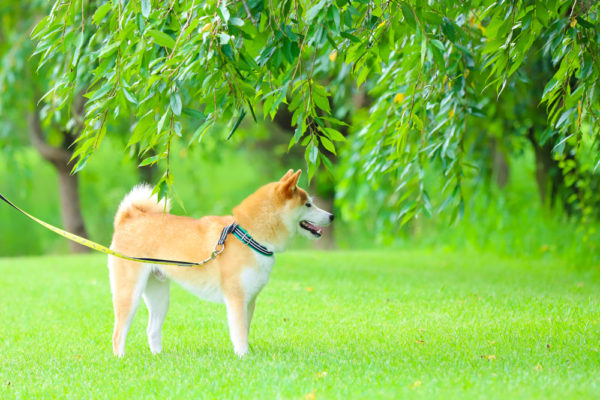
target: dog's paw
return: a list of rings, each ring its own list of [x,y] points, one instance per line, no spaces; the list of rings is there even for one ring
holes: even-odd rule
[[[162,347],[158,347],[160,348],[151,348],[151,351],[152,355],[156,356],[160,354],[162,351]]]
[[[234,348],[234,351],[236,355],[240,358],[242,358],[248,354],[248,347],[246,346],[244,347]]]

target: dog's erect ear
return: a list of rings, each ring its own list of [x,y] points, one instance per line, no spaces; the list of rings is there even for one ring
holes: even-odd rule
[[[302,171],[303,170],[299,169],[293,174],[293,179],[294,185],[298,185],[297,184],[301,175]]]
[[[290,174],[291,175],[286,174],[287,178],[284,176],[280,182],[279,190],[287,197],[291,197],[295,193],[297,188],[297,184],[302,171],[300,169],[294,173]]]
[[[293,169],[289,169],[280,180],[280,182],[282,182],[286,180],[294,173]]]

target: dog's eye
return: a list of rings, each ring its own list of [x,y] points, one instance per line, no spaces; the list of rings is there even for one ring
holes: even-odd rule
[[[307,207],[311,207],[312,206],[311,203],[306,203],[305,206]]]

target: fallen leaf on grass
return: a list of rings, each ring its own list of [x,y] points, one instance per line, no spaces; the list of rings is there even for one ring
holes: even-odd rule
[[[497,357],[495,355],[491,354],[489,355],[481,355],[480,357],[484,359],[488,359],[486,360],[491,361],[497,360]]]
[[[414,382],[410,387],[411,389],[415,389],[421,386],[422,386],[422,381],[418,380]]]
[[[422,340],[416,340],[415,343],[419,344],[423,344],[426,343]]]

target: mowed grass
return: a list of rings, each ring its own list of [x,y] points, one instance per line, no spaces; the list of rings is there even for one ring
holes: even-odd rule
[[[152,357],[145,340],[147,310],[140,304],[127,342],[125,358],[119,360],[112,355],[111,340],[113,316],[105,259],[102,255],[41,257],[0,259],[1,314],[0,333],[0,398],[160,398],[405,398],[598,398],[600,394],[600,274],[593,268],[579,269],[554,261],[503,259],[493,256],[436,252],[292,252],[279,255],[270,282],[260,295],[251,332],[251,352],[243,359],[236,358],[229,340],[224,307],[201,301],[173,284],[171,305],[163,333],[163,354]]]

